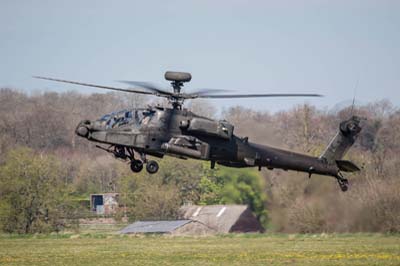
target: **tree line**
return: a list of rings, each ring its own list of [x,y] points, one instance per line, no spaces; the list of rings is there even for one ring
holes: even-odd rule
[[[144,172],[133,175],[126,164],[95,148],[94,144],[75,136],[74,130],[79,121],[85,119],[95,119],[106,113],[129,107],[142,107],[152,103],[151,98],[114,93],[86,95],[74,92],[58,93],[52,92],[28,94],[13,89],[0,89],[0,226],[3,231],[25,233],[58,231],[64,228],[64,217],[75,217],[82,208],[78,199],[87,198],[90,193],[119,192],[121,204],[125,206],[124,215],[128,215],[131,220],[144,219],[172,219],[177,217],[178,208],[184,203],[207,204],[237,203],[248,204],[260,221],[270,230],[282,232],[346,232],[369,231],[400,232],[400,190],[398,154],[400,150],[400,111],[387,101],[379,101],[355,108],[354,113],[365,118],[362,134],[347,156],[363,168],[361,172],[349,176],[351,187],[347,193],[340,192],[333,178],[313,175],[310,180],[305,173],[248,169],[233,169],[219,166],[211,170],[208,163],[194,160],[181,160],[167,157],[159,161],[161,170],[155,175],[149,176]],[[334,111],[320,110],[308,104],[295,106],[290,110],[273,113],[266,111],[256,111],[238,106],[224,110],[221,116],[235,125],[235,134],[249,137],[250,141],[271,145],[319,156],[336,132],[341,120],[349,118],[352,111],[349,107]],[[203,115],[213,116],[215,108],[206,102],[198,104],[192,102],[191,109]]]

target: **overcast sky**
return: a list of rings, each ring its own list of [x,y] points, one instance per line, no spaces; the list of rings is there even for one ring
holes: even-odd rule
[[[209,0],[189,1],[130,1],[26,0],[0,0],[0,87],[11,87],[26,91],[49,90],[59,91],[72,90],[93,92],[98,90],[32,79],[31,75],[41,75],[123,87],[114,80],[143,80],[168,85],[163,78],[165,70],[178,70],[192,72],[192,82],[185,87],[189,90],[197,87],[206,88],[233,89],[240,93],[254,92],[259,93],[318,93],[326,95],[321,99],[237,99],[212,101],[225,106],[240,105],[273,111],[288,108],[305,101],[322,107],[331,108],[336,104],[352,99],[357,78],[359,82],[356,92],[357,100],[364,103],[385,98],[390,99],[395,105],[400,106],[400,1],[321,1],[247,1],[231,0],[213,1]]]

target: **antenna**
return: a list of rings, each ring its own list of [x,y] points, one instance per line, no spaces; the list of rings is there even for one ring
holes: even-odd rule
[[[357,86],[358,88],[359,80],[359,76],[356,82],[355,86],[353,90],[353,97],[351,109],[351,117],[353,117],[353,113],[355,104],[356,92]]]

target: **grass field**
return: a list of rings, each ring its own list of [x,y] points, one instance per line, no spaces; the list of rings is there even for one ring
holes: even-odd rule
[[[149,236],[124,236],[105,234],[82,234],[80,235],[40,235],[25,237],[4,235],[0,236],[0,265],[231,265],[315,265],[319,266],[328,265],[400,265],[400,235],[359,234],[337,235],[237,235],[194,237]]]

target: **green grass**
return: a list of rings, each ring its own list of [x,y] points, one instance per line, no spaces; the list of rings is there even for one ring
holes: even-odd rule
[[[0,235],[0,265],[231,265],[336,265],[400,265],[400,235],[362,234],[330,235],[239,235],[196,237],[150,236],[124,236],[107,234],[53,235],[14,236],[6,235]]]

